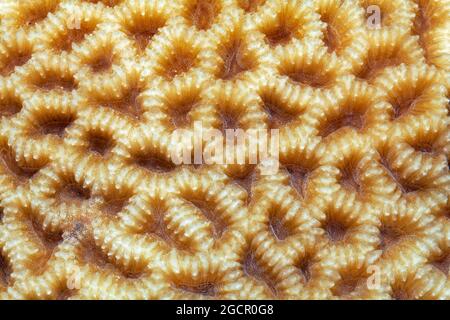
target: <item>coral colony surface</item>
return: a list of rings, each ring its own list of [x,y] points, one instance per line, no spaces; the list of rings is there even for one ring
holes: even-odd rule
[[[449,172],[450,0],[1,0],[0,1],[0,299],[450,299],[450,176]],[[172,139],[179,128],[189,137],[196,123],[207,129],[279,130],[278,171],[263,175],[261,162],[174,163],[171,151],[190,143],[191,139]]]

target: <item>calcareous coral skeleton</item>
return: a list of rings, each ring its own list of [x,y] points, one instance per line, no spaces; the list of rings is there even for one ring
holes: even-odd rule
[[[450,1],[443,0],[0,0],[0,299],[450,299],[450,212],[449,135]],[[177,145],[171,138],[175,129],[193,130],[197,121],[206,129],[279,129],[279,170],[270,176],[262,173],[261,164],[174,164],[170,154]]]

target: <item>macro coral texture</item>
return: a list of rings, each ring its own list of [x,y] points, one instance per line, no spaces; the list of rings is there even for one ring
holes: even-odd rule
[[[0,0],[0,299],[450,299],[450,210],[449,140],[450,4],[448,0],[149,0]],[[172,132],[180,127],[191,131],[196,120],[208,128],[280,129],[280,170],[274,175],[262,175],[260,165],[174,165],[170,159]],[[368,7],[381,9],[379,29],[370,27]]]

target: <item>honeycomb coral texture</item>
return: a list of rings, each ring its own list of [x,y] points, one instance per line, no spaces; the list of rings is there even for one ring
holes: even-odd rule
[[[159,0],[0,0],[0,299],[450,299],[450,210],[449,140],[450,4],[448,0]],[[180,127],[191,131],[196,120],[208,128],[280,129],[280,170],[274,175],[262,175],[260,165],[175,165],[170,160],[172,132]],[[370,27],[368,7],[380,9],[379,29]]]

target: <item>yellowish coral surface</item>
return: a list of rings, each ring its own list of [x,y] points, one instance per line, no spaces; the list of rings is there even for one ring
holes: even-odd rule
[[[0,0],[0,299],[450,299],[450,193],[449,151],[450,0],[437,0]],[[171,160],[171,134],[177,129],[193,130],[194,121],[201,121],[204,128],[280,129],[280,170],[274,175],[262,175],[260,165],[175,165]],[[373,18],[379,18],[379,25],[372,26]]]

